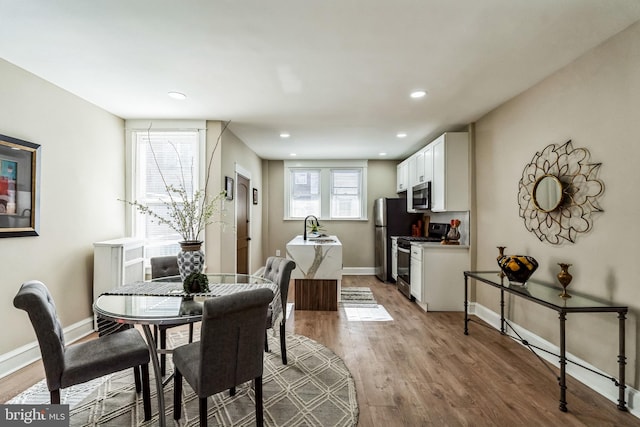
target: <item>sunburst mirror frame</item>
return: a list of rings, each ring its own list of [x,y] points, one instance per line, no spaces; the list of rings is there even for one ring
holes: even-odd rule
[[[567,242],[574,243],[579,233],[587,233],[593,226],[593,213],[604,212],[597,201],[604,191],[604,184],[597,176],[602,163],[590,163],[590,152],[584,148],[573,148],[571,140],[562,145],[551,144],[535,154],[531,161],[524,169],[519,185],[518,201],[519,205],[519,216],[524,219],[525,228],[535,234],[538,239],[554,245],[560,245]],[[541,209],[536,201],[534,192],[541,179],[549,176],[557,178],[562,186],[562,193],[557,205],[550,210]]]

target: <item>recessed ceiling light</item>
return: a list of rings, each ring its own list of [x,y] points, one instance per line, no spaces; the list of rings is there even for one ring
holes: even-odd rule
[[[412,92],[411,91],[410,97],[413,98],[421,98],[425,96],[426,95],[426,91],[422,90],[417,90]]]
[[[290,156],[294,157],[295,155],[296,157],[296,153],[290,153]]]
[[[407,135],[407,133],[403,132],[398,132],[396,136],[399,138],[405,138]]]
[[[385,152],[381,152],[380,151],[379,156],[385,156],[388,154]]]
[[[186,99],[186,95],[182,93],[173,91],[169,92],[168,91],[168,96],[174,99],[178,100],[182,100]]]
[[[284,133],[280,133],[280,137],[283,138],[289,138],[290,136],[290,134],[286,132],[282,132]]]

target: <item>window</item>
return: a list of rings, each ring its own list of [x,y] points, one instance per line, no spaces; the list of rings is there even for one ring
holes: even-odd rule
[[[136,201],[147,206],[160,215],[168,211],[164,203],[170,199],[165,186],[172,185],[178,187],[184,186],[188,192],[192,192],[199,188],[201,176],[201,153],[204,148],[204,131],[195,130],[132,130],[128,135],[128,141],[130,145],[128,162],[129,176],[127,200]],[[177,254],[180,249],[178,242],[182,240],[180,234],[163,224],[159,224],[148,215],[142,214],[132,207],[128,214],[130,234],[145,241],[145,258]]]
[[[366,179],[367,161],[340,161],[318,162],[309,161],[307,162],[285,162],[285,219],[299,219],[311,214],[323,219],[366,219]]]

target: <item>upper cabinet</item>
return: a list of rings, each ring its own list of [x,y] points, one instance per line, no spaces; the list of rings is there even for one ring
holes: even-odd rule
[[[435,212],[450,211],[466,211],[470,209],[470,183],[469,147],[468,132],[450,132],[442,135],[431,143],[433,159],[433,172],[431,202],[431,211]]]
[[[415,161],[416,165],[413,186],[425,183],[433,180],[433,147],[431,143],[415,154]]]
[[[397,192],[399,193],[408,190],[409,182],[409,164],[408,159],[397,165]]]

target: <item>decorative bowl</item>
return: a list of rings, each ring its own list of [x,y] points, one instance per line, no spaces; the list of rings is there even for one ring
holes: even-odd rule
[[[538,267],[538,262],[532,256],[518,255],[504,255],[498,258],[498,264],[510,283],[525,285],[528,280]]]

